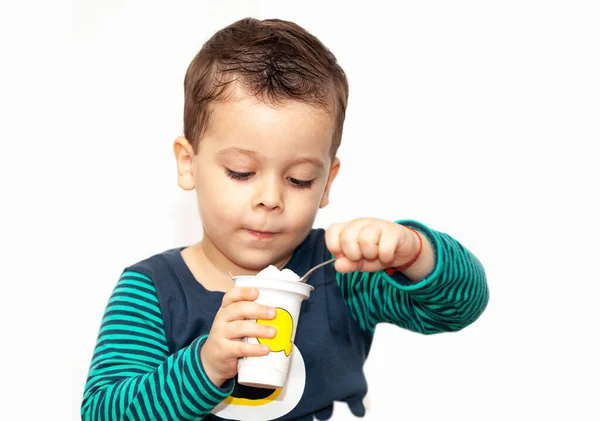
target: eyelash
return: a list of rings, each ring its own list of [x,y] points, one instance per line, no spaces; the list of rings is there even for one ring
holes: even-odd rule
[[[299,189],[307,189],[311,188],[314,182],[314,180],[307,180],[309,181],[300,180],[289,177],[288,179],[293,187]]]
[[[250,179],[250,177],[255,173],[251,172],[242,173],[231,171],[233,170],[225,169],[225,172],[227,176],[235,180],[242,181],[246,181]]]
[[[248,172],[242,173],[233,171],[229,169],[225,169],[225,174],[232,179],[243,182],[249,180],[255,174],[252,172]],[[307,180],[309,181],[300,180],[290,177],[288,179],[292,187],[299,189],[305,189],[310,188],[314,185],[314,180]]]

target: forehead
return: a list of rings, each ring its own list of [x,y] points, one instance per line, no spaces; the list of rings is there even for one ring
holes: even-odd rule
[[[245,94],[241,88],[237,87],[232,89],[230,93],[224,101],[218,101],[211,104],[211,112],[207,129],[201,143],[210,142],[214,146],[227,147],[235,144],[252,148],[263,149],[280,148],[281,152],[329,154],[334,131],[335,122],[334,115],[325,109],[294,100],[285,100],[276,103]]]

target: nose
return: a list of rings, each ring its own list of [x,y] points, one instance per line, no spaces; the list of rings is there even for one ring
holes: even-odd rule
[[[269,178],[265,178],[261,183],[257,183],[257,188],[253,202],[254,207],[269,210],[274,210],[283,211],[283,192],[279,181],[274,176]]]

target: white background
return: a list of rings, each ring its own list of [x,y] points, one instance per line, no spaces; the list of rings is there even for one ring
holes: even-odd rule
[[[340,155],[343,168],[333,188],[331,205],[319,214],[317,227],[365,215],[389,219],[412,218],[455,237],[478,256],[486,269],[491,296],[488,308],[478,321],[461,332],[427,337],[386,325],[379,326],[365,369],[369,383],[367,420],[598,420],[600,380],[598,240],[600,233],[598,197],[600,122],[600,14],[596,1],[496,1],[347,2],[220,1],[162,2],[114,1],[75,1],[72,10],[72,58],[70,64],[47,38],[56,23],[50,9],[22,9],[23,25],[5,13],[2,19],[16,30],[3,33],[13,59],[4,63],[3,88],[15,97],[3,103],[4,127],[13,131],[3,138],[2,181],[5,202],[2,213],[2,256],[8,293],[3,296],[4,364],[13,398],[0,409],[0,419],[78,419],[81,397],[103,310],[122,268],[152,254],[199,239],[200,231],[193,194],[178,190],[171,141],[182,133],[183,79],[189,61],[212,33],[245,16],[291,19],[317,36],[334,52],[349,78],[351,94]],[[344,404],[336,404],[333,420],[354,420]],[[63,402],[64,415],[58,415],[57,402]]]

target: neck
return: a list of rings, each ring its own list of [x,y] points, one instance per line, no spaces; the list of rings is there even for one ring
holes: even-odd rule
[[[206,265],[208,267],[212,268],[213,271],[228,277],[230,280],[232,276],[243,275],[255,275],[258,271],[238,265],[227,257],[216,247],[212,241],[206,239],[206,235],[203,240],[198,244],[200,253],[203,258],[202,264]]]

